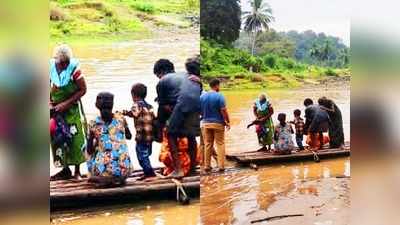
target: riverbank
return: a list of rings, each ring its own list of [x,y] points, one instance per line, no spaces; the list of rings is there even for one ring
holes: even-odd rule
[[[186,0],[151,0],[147,1],[141,0],[132,1],[124,0],[95,0],[91,1],[75,0],[52,0],[50,3],[50,37],[51,43],[64,42],[78,44],[85,44],[94,43],[94,44],[153,38],[162,35],[170,35],[188,33],[198,30],[199,16],[199,8],[198,1]]]
[[[243,75],[225,76],[220,76],[206,77],[204,80],[204,84],[208,88],[207,82],[212,79],[215,78],[219,79],[222,83],[221,88],[223,90],[236,90],[269,89],[267,90],[276,89],[291,89],[306,88],[311,86],[332,85],[338,83],[349,83],[351,79],[350,70],[340,70],[337,74],[333,76],[325,75],[309,75],[299,76],[295,74],[269,73],[251,73]]]

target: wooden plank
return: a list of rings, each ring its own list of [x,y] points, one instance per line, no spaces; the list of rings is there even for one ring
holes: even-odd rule
[[[248,164],[252,163],[257,164],[283,163],[286,162],[299,161],[314,160],[314,153],[308,151],[294,152],[288,155],[275,155],[271,153],[254,151],[250,151],[252,152],[247,152],[235,154],[227,154],[226,158],[237,162],[240,164]],[[320,159],[339,157],[350,156],[350,143],[346,143],[345,149],[324,149],[316,152],[316,153]]]

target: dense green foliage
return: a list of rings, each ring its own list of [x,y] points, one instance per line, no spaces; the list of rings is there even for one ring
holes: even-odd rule
[[[213,77],[227,78],[232,81],[243,79],[250,81],[254,83],[266,81],[264,85],[273,85],[281,87],[294,87],[299,85],[307,79],[312,80],[318,79],[327,76],[336,76],[345,75],[349,72],[345,70],[340,70],[328,67],[322,67],[299,62],[292,58],[284,57],[274,54],[265,54],[261,56],[253,56],[247,51],[242,49],[229,47],[213,42],[201,40],[201,55],[202,59],[201,70],[202,75],[206,79]]]
[[[239,36],[241,24],[241,9],[239,4],[239,0],[201,0],[200,30],[202,38],[207,39],[213,40],[219,43],[225,44],[229,44],[236,40]]]
[[[282,32],[277,32],[272,29],[270,31],[259,34],[255,45],[255,54],[261,56],[267,54],[275,54],[284,57],[290,57],[295,59],[300,62],[322,66],[326,66],[338,68],[344,68],[349,66],[349,62],[350,52],[349,47],[342,43],[341,39],[321,33],[318,34],[310,30],[300,33],[296,31]],[[235,46],[244,50],[251,51],[251,41],[249,37],[246,33],[242,32],[239,39],[235,42]]]

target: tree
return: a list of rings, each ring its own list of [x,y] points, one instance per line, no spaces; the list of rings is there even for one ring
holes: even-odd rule
[[[201,0],[200,29],[201,37],[208,40],[213,40],[218,43],[225,44],[230,44],[237,39],[238,39],[240,31],[241,25],[241,9],[239,4],[239,0]]]
[[[251,3],[252,10],[244,12],[243,15],[245,21],[244,24],[244,29],[247,33],[252,35],[252,47],[251,52],[254,56],[254,52],[258,33],[264,30],[269,30],[269,23],[273,21],[275,19],[272,15],[272,10],[270,6],[263,0],[252,0]]]

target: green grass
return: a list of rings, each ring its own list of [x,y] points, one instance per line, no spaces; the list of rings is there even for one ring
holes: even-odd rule
[[[151,37],[152,29],[159,27],[172,26],[178,29],[190,27],[191,23],[186,19],[186,15],[197,15],[199,7],[199,5],[191,5],[191,2],[199,2],[199,0],[52,0],[50,3],[50,14],[52,19],[50,21],[50,41],[54,43],[62,41],[65,42],[79,42],[79,40],[86,41],[92,39],[97,42],[141,39]]]

